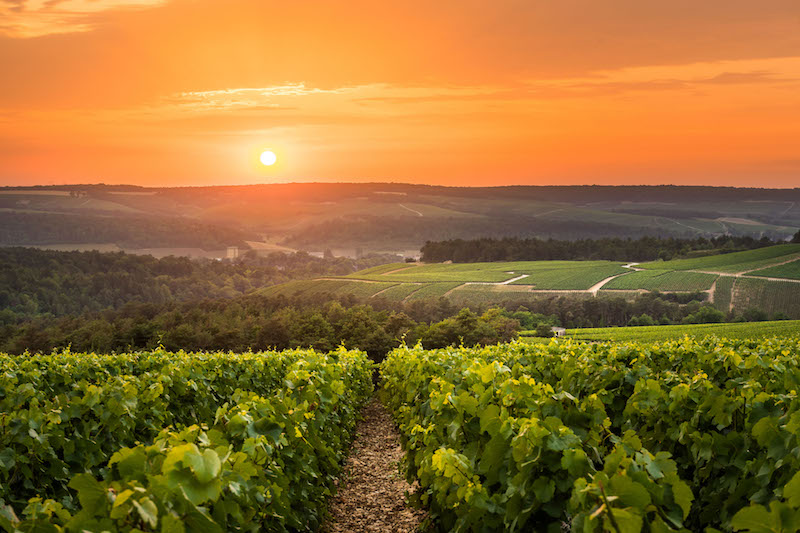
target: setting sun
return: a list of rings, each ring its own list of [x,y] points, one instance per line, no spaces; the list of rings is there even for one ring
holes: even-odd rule
[[[260,156],[260,160],[262,164],[267,166],[271,166],[275,164],[277,160],[275,153],[271,151],[263,151]]]

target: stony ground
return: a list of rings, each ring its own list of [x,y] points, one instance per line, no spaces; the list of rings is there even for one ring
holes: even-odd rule
[[[405,493],[413,490],[400,473],[397,467],[403,456],[399,436],[389,413],[377,398],[373,397],[362,412],[364,418],[357,427],[357,434],[345,466],[341,483],[330,507],[330,521],[322,528],[323,533],[352,533],[365,532],[410,533],[416,531],[425,517],[424,512],[407,507]]]

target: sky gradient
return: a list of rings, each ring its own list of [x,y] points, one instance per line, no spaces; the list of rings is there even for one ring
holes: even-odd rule
[[[153,186],[269,183],[293,181],[389,181],[451,185],[540,184],[693,184],[771,187],[800,187],[800,1],[724,0],[645,2],[634,0],[373,1],[169,0],[0,0],[0,185],[79,183],[128,183]],[[267,168],[257,161],[262,150],[274,150],[279,163]]]

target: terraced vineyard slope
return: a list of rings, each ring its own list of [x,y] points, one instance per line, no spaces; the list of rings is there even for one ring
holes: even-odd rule
[[[785,244],[747,251],[698,258],[651,262],[643,264],[602,261],[529,261],[455,264],[434,264],[402,263],[383,265],[338,278],[325,278],[287,283],[264,290],[265,295],[283,294],[288,297],[328,293],[332,295],[352,294],[362,298],[381,298],[391,301],[407,301],[445,297],[460,305],[524,305],[536,299],[562,295],[574,298],[586,298],[601,295],[621,296],[631,299],[644,292],[706,293],[705,298],[726,313],[756,308],[771,313],[781,312],[792,318],[800,318],[800,244]]]

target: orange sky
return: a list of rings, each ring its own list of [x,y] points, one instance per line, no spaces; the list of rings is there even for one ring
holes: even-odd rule
[[[665,3],[636,0],[408,0],[398,1],[365,0],[0,0],[0,185],[106,182],[162,186],[317,181],[393,181],[455,185],[528,184],[692,184],[800,187],[800,1],[674,0]],[[268,148],[278,153],[279,163],[270,169],[258,163],[258,153]]]

